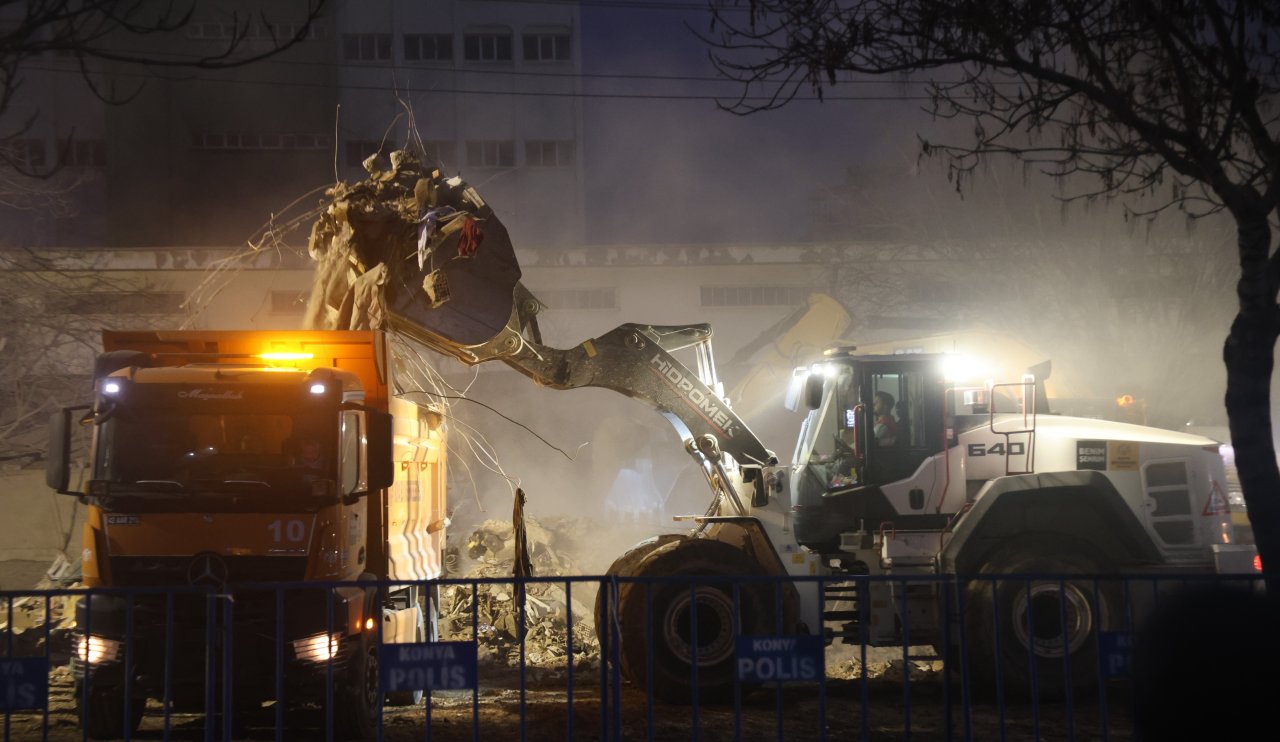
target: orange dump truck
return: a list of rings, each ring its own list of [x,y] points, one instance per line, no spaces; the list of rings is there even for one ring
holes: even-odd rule
[[[221,708],[208,685],[221,686],[224,648],[215,641],[215,656],[206,657],[206,636],[231,637],[224,654],[235,666],[234,708],[251,708],[284,692],[287,701],[320,701],[331,691],[336,725],[358,738],[377,727],[378,641],[424,641],[434,630],[435,598],[411,583],[380,590],[351,585],[325,589],[304,584],[380,580],[423,581],[442,576],[446,521],[444,425],[440,409],[400,397],[385,336],[373,331],[107,331],[94,370],[93,406],[68,409],[54,419],[48,483],[61,493],[79,495],[88,506],[82,553],[84,582],[88,587],[125,589],[80,601],[74,666],[85,728],[91,737],[114,737],[138,727],[146,698],[168,701],[172,710]],[[90,472],[83,493],[70,489],[71,432],[79,423],[92,431]],[[146,593],[147,587],[172,586],[236,587],[233,611],[211,611],[206,596]],[[245,585],[294,582],[290,590]]]

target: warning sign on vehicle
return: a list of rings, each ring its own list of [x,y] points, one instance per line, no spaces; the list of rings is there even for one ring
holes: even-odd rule
[[[1137,471],[1139,460],[1139,442],[1121,441],[1109,441],[1107,445],[1108,449],[1108,469],[1116,471]]]
[[[1229,503],[1225,494],[1220,484],[1215,479],[1212,484],[1211,494],[1202,513],[1203,516],[1208,516],[1225,514],[1229,512]]]

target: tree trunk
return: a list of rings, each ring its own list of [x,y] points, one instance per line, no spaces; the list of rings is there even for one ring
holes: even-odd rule
[[[1271,236],[1265,213],[1236,211],[1241,274],[1238,285],[1239,310],[1226,341],[1223,355],[1227,373],[1226,407],[1236,465],[1258,550],[1261,555],[1270,595],[1280,596],[1280,494],[1280,469],[1277,465],[1271,418],[1271,382],[1276,341],[1280,331],[1280,314],[1276,306],[1277,288],[1267,269]]]

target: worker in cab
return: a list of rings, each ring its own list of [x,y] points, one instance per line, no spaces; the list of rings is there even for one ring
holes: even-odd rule
[[[887,392],[881,391],[874,394],[873,405],[873,412],[874,416],[873,431],[878,446],[883,447],[892,446],[896,444],[898,433],[898,424],[892,413],[895,402],[894,397]]]
[[[324,465],[321,443],[315,437],[303,437],[299,443],[298,448],[298,453],[295,459],[295,466],[305,469],[318,470],[322,469]]]

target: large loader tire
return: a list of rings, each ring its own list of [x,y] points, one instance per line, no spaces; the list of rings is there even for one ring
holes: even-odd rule
[[[630,577],[637,565],[655,550],[667,544],[689,538],[684,534],[660,534],[640,542],[615,559],[606,572],[606,576]],[[608,601],[617,599],[610,588],[606,587],[597,591],[594,603],[594,620],[597,638],[601,647],[612,647],[612,636],[608,633],[610,616],[616,616]],[[636,679],[628,677],[631,681]]]
[[[622,584],[619,591],[618,610],[621,668],[627,677],[662,701],[688,704],[693,701],[694,607],[696,601],[696,642],[698,702],[718,703],[732,700],[734,691],[736,638],[741,635],[772,633],[777,607],[772,583],[730,578],[763,576],[764,570],[752,558],[739,549],[722,542],[696,538],[669,543],[652,551],[633,569],[633,577],[656,579]],[[707,577],[706,581],[662,580],[666,577]]]
[[[1100,574],[1103,562],[1086,542],[1058,535],[1041,535],[1034,538],[1022,538],[1000,549],[979,572],[985,575],[1082,575],[1077,578],[1054,579],[1017,577],[971,580],[965,590],[965,626],[973,687],[978,696],[994,697],[1000,691],[1008,698],[1028,700],[1032,695],[1048,700],[1063,699],[1069,688],[1075,698],[1096,693],[1098,681],[1098,635],[1119,619],[1120,603],[1113,584],[1084,576]]]
[[[126,736],[133,736],[139,728],[144,714],[146,699],[137,697],[137,690],[130,700],[130,708],[127,717],[124,708],[124,697],[123,688],[118,686],[103,686],[91,683],[87,699],[82,682],[77,681],[75,687],[78,714],[83,721],[84,728],[87,738],[97,740],[120,739]]]

